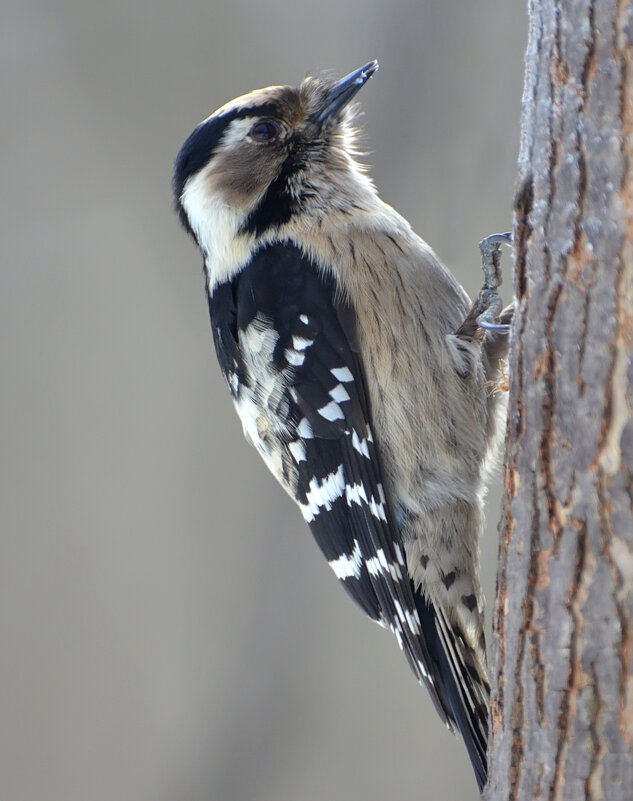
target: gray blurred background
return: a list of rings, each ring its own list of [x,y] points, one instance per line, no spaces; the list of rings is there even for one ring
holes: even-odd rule
[[[384,198],[400,210],[456,271],[471,295],[480,286],[477,240],[510,225],[526,26],[523,4],[497,0],[411,0],[233,1],[5,0],[0,27],[2,132],[1,335],[0,799],[10,801],[259,801],[476,799],[475,785],[463,746],[443,728],[390,636],[366,620],[342,592],[296,511],[243,439],[213,355],[199,256],[171,213],[170,176],[173,158],[194,124],[228,99],[262,85],[299,82],[307,73],[329,68],[342,75],[376,57],[382,68],[360,95],[373,174]],[[483,557],[489,608],[494,591],[498,491],[492,491]]]

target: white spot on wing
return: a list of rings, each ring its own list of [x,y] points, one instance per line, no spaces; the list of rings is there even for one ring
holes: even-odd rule
[[[330,371],[333,376],[338,380],[344,382],[352,382],[354,379],[352,374],[348,367],[344,367],[336,368],[332,368]]]
[[[257,406],[247,394],[243,394],[240,399],[236,402],[236,408],[242,423],[244,435],[250,444],[256,447],[259,445],[259,432],[257,424],[257,419],[259,415],[259,410]]]
[[[292,349],[285,349],[285,357],[289,365],[294,366],[301,366],[305,359],[305,354],[296,350]]]
[[[307,418],[302,418],[302,419],[297,427],[297,434],[304,439],[308,439],[313,438],[313,430],[311,425]]]
[[[258,317],[240,334],[240,343],[243,349],[254,354],[264,354],[268,360],[272,357],[272,353],[279,337],[278,332],[265,320]]]
[[[238,395],[239,386],[239,382],[237,374],[233,372],[227,372],[225,376],[227,384],[231,392],[234,396]]]
[[[380,567],[378,559],[375,557],[366,560],[366,566],[368,573],[372,576],[378,576],[380,573]]]
[[[410,629],[414,635],[418,635],[421,631],[421,627],[419,617],[417,610],[414,610],[413,614],[407,610],[405,614],[406,621]]]
[[[357,540],[355,540],[352,555],[343,554],[337,559],[329,562],[338,579],[344,579],[352,576],[356,578],[360,577],[362,561],[360,546]]]
[[[345,488],[345,482],[342,464],[336,472],[330,474],[320,482],[315,476],[310,482],[308,491],[306,495],[306,502],[300,506],[304,518],[307,522],[311,522],[323,507],[329,511],[334,501],[341,497]]]
[[[358,435],[355,429],[352,433],[352,444],[355,449],[360,453],[367,458],[370,458],[370,456],[368,448],[367,439],[361,440]]]
[[[307,325],[309,323],[309,319],[307,315],[303,314],[302,313],[299,317],[300,321],[305,324]]]
[[[401,581],[403,576],[401,568],[398,564],[388,562],[383,549],[378,549],[375,557],[366,560],[366,567],[371,576],[377,576],[381,574],[389,574],[394,581]],[[402,620],[406,619],[401,608],[399,614]]]
[[[372,497],[369,504],[372,514],[376,517],[386,522],[386,517],[383,504],[381,503],[377,503],[373,497]]]
[[[339,419],[344,419],[343,413],[340,407],[336,402],[333,401],[328,404],[322,408],[318,409],[318,413],[328,421],[333,421]]]
[[[360,484],[355,484],[351,485],[347,485],[345,491],[347,503],[351,506],[352,503],[360,504],[364,503],[368,505],[370,510],[374,516],[381,520],[386,521],[386,516],[383,504],[376,501],[372,495],[368,498],[364,485]]]
[[[302,461],[306,461],[306,450],[304,444],[299,440],[288,443],[288,447],[296,463],[298,463]]]
[[[328,393],[333,400],[339,403],[346,401],[350,399],[350,397],[343,385],[339,383]]]
[[[428,672],[425,665],[418,659],[417,664],[421,674],[424,678],[428,680],[431,685],[434,685],[434,681],[432,677]]]
[[[312,340],[297,336],[293,336],[292,341],[294,350],[302,351],[312,345],[314,340]]]
[[[353,485],[346,485],[345,491],[347,503],[351,506],[352,502],[356,503],[360,505],[363,501],[367,503],[367,498],[364,486],[361,484],[355,484]]]
[[[390,625],[390,628],[395,635],[399,646],[402,650],[403,648],[403,642],[402,633],[400,629],[393,625]]]

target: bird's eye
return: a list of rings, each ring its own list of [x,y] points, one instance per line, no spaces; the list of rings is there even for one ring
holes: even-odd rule
[[[266,143],[271,142],[276,139],[280,131],[280,127],[278,123],[272,120],[261,120],[253,125],[249,133],[250,137],[256,142],[261,143]]]

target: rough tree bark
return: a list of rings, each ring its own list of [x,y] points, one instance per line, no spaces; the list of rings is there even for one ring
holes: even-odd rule
[[[531,0],[518,186],[515,202],[517,316],[513,333],[504,514],[502,520],[493,660],[493,702],[488,801],[607,799],[613,801],[633,800],[633,364],[633,96],[632,7],[626,0]]]

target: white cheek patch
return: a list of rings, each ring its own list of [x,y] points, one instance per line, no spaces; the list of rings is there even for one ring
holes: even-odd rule
[[[192,176],[186,183],[181,198],[181,202],[199,245],[205,256],[205,265],[209,292],[212,293],[215,287],[224,282],[241,269],[250,260],[252,253],[252,238],[238,235],[247,214],[231,207],[209,186],[209,167]]]

